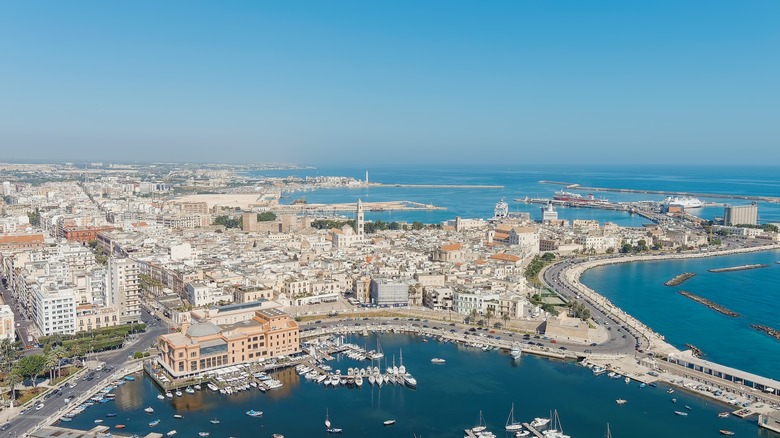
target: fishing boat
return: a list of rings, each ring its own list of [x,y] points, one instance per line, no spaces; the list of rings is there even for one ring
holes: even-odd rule
[[[396,420],[392,419],[388,420],[383,421],[383,425],[386,426],[394,425],[396,422]]]
[[[718,417],[721,418],[727,418],[731,415],[730,414],[729,412],[720,412],[719,414],[718,412]]]
[[[628,402],[626,401],[628,400],[622,399],[617,399],[616,402],[618,405],[622,405]]]
[[[182,419],[183,417],[183,416],[179,414],[175,414],[172,416],[176,419]]]
[[[177,434],[177,431],[176,430],[172,430],[166,433],[168,434],[165,435],[169,436],[169,437]]]
[[[441,358],[435,358],[431,359],[431,362],[435,364],[442,364],[446,363],[446,360]]]
[[[688,414],[687,412],[679,411],[674,411],[675,414],[679,416],[687,416]]]
[[[149,413],[154,413],[154,409],[151,407],[146,407],[145,409],[144,407],[144,412]]]
[[[197,434],[201,437],[207,437],[211,434],[208,432],[200,432]]]
[[[506,422],[505,429],[507,431],[517,431],[522,430],[522,424],[514,419],[514,403],[512,403],[509,415]]]
[[[220,422],[221,421],[217,419],[214,419],[210,420],[210,423],[213,424],[219,424]]]
[[[158,418],[157,420],[155,420],[149,423],[149,426],[152,427],[157,425],[161,422],[160,421]]]
[[[261,411],[256,411],[252,409],[253,410],[250,410],[246,411],[246,415],[252,417],[258,417],[263,415],[263,412]]]
[[[471,431],[475,433],[483,432],[487,429],[482,411],[480,409],[479,414],[478,422],[477,426],[471,428]]]
[[[721,435],[725,435],[730,436],[735,435],[735,432],[727,430],[719,430],[719,432]]]

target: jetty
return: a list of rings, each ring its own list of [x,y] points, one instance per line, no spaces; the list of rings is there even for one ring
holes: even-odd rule
[[[710,269],[707,271],[715,273],[730,272],[735,271],[748,270],[768,267],[768,264],[751,264],[747,265],[743,265],[731,267],[719,268]]]
[[[594,192],[598,191],[603,192],[607,192],[630,193],[681,196],[704,198],[740,199],[776,203],[780,203],[780,197],[744,195],[737,194],[715,193],[688,192],[674,191],[619,188],[592,187],[582,186],[575,183],[560,182],[554,181],[542,180],[538,182],[542,184],[560,185],[564,185],[567,189]]]
[[[725,307],[711,301],[703,297],[699,296],[687,291],[682,290],[677,292],[687,298],[688,298],[705,305],[711,309],[728,316],[733,317],[739,317],[739,314]]]
[[[668,281],[664,283],[666,287],[667,286],[676,286],[681,284],[696,275],[695,273],[686,272],[681,274],[680,274]]]
[[[774,338],[778,340],[780,340],[780,331],[773,329],[773,328],[762,325],[755,324],[751,324],[751,327],[757,330],[765,333]]]
[[[683,344],[691,350],[692,354],[697,358],[701,358],[704,354],[701,349],[700,349],[694,345],[687,343]]]

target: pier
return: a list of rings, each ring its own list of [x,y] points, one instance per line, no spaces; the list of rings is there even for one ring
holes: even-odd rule
[[[768,267],[768,264],[753,264],[749,265],[744,265],[731,267],[721,268],[710,269],[707,271],[714,273],[718,273],[738,271],[755,269]]]
[[[730,317],[739,317],[739,314],[731,310],[709,300],[703,297],[699,296],[687,291],[682,290],[677,293],[682,295],[699,303],[703,304],[711,309]]]
[[[616,188],[592,187],[581,186],[575,183],[568,183],[542,180],[538,182],[542,184],[563,185],[568,189],[592,192],[596,191],[603,192],[629,193],[682,196],[705,198],[739,199],[775,203],[780,203],[780,197],[746,195],[714,193],[686,192],[674,191]]]
[[[664,283],[666,287],[667,286],[676,286],[681,284],[696,275],[695,273],[686,272],[679,275],[668,281]]]

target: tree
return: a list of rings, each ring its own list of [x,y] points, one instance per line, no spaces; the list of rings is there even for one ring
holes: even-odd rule
[[[412,224],[412,229],[415,230],[420,230],[424,228],[424,224],[423,223],[418,221],[414,221]]]
[[[45,358],[44,364],[45,368],[49,370],[49,377],[50,381],[54,379],[54,374],[55,366],[59,363],[55,353],[53,349],[44,355],[44,360]]]
[[[33,386],[35,386],[35,381],[37,378],[46,367],[46,356],[38,354],[40,355],[23,356],[14,366],[15,370],[20,376],[29,377],[32,379]]]
[[[257,222],[273,221],[277,219],[277,216],[272,212],[265,212],[257,214]]]
[[[621,248],[620,252],[623,253],[628,253],[632,252],[633,248],[633,246],[629,243],[624,243]]]
[[[470,311],[469,316],[469,322],[471,323],[475,322],[478,314],[478,313],[475,307]]]
[[[615,252],[615,248],[613,247],[609,247],[608,249],[607,247],[606,253],[609,254],[613,254]]]
[[[0,343],[0,371],[5,373],[9,373],[12,368],[17,356],[17,352],[12,341],[8,338],[4,338]]]
[[[510,318],[508,314],[509,313],[504,312],[501,317],[503,321],[504,325],[504,327],[507,327],[507,324]]]
[[[491,307],[489,307],[486,312],[485,316],[487,321],[487,326],[490,326],[490,320],[494,315],[494,309]]]

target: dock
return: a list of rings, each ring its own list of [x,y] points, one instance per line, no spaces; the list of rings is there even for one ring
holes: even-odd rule
[[[591,192],[597,191],[604,192],[632,193],[645,194],[651,194],[671,196],[685,196],[703,198],[740,199],[776,203],[780,203],[780,198],[777,197],[716,193],[684,192],[676,191],[654,190],[619,188],[591,187],[581,186],[575,183],[569,183],[543,180],[538,182],[542,184],[563,185],[568,189],[575,190],[581,190]]]
[[[759,414],[758,421],[758,427],[766,429],[780,434],[780,413],[774,412],[763,414]]]
[[[539,437],[543,437],[543,434],[537,430],[532,426],[528,423],[522,423],[523,427],[530,432],[532,436]]]

